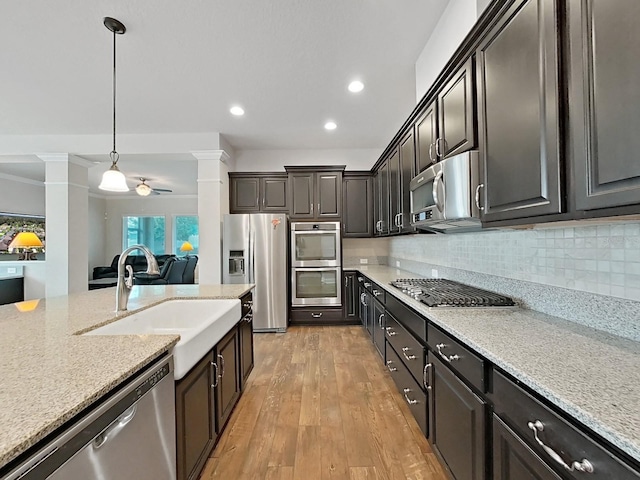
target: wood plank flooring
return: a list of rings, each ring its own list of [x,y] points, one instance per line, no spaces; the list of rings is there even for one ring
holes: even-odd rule
[[[201,480],[223,479],[308,480],[404,479],[443,480],[447,477],[411,414],[368,336],[360,326],[317,326],[311,327],[292,327],[284,334],[255,334],[255,366],[245,390],[201,476]]]

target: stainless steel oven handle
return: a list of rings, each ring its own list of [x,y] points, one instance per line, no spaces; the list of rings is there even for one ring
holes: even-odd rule
[[[433,198],[437,208],[440,212],[444,212],[444,206],[441,201],[438,195],[438,188],[440,183],[442,182],[443,188],[443,195],[447,195],[444,192],[444,184],[442,181],[443,173],[441,170],[436,176],[433,183],[432,192]]]
[[[528,422],[528,428],[533,431],[535,440],[553,460],[569,471],[573,472],[575,470],[585,473],[594,473],[594,468],[592,463],[586,459],[582,459],[581,461],[573,461],[570,465],[565,462],[559,454],[540,440],[538,436],[538,432],[541,432],[545,429],[543,424],[540,420],[536,420],[533,422]]]

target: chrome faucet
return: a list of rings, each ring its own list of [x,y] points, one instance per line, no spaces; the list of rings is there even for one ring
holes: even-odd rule
[[[117,279],[116,302],[116,313],[127,310],[127,305],[130,293],[133,286],[133,268],[129,265],[124,265],[129,254],[135,250],[139,250],[143,252],[147,261],[147,269],[145,273],[151,275],[155,274],[158,275],[159,271],[157,261],[149,248],[143,245],[133,245],[122,252],[119,258],[117,271],[118,273]],[[125,268],[129,276],[125,279]]]

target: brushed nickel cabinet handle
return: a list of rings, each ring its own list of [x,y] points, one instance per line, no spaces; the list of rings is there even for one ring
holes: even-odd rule
[[[475,203],[477,208],[481,211],[485,210],[484,209],[484,207],[480,205],[480,189],[484,187],[484,186],[483,182],[476,187],[475,194]]]
[[[540,420],[536,420],[533,422],[528,422],[528,428],[533,431],[535,440],[553,460],[569,471],[573,472],[575,470],[585,473],[594,473],[594,468],[592,463],[586,459],[582,459],[581,461],[573,461],[570,465],[566,463],[556,451],[543,443],[538,436],[538,432],[541,432],[545,429],[543,424]]]
[[[390,360],[389,359],[386,363],[386,365],[388,369],[390,372],[394,372],[397,371],[397,368],[393,367],[391,367],[391,364],[394,362]]]
[[[216,382],[211,384],[211,388],[214,388],[218,386],[219,382],[218,370],[218,366],[215,362],[211,361],[210,363],[212,371],[212,376],[215,381]]]
[[[403,392],[405,400],[406,400],[409,405],[414,405],[418,403],[418,400],[412,399],[409,398],[407,394],[411,392],[411,389],[407,388],[403,388]]]
[[[397,333],[389,326],[385,328],[385,330],[386,334],[391,337],[397,335]]]
[[[435,163],[435,161],[432,155],[432,150],[434,146],[433,141],[431,144],[430,142],[428,153],[429,159],[431,164]]]
[[[315,313],[311,312],[311,316],[314,318],[318,318],[322,317],[323,313],[322,312],[318,313]]]
[[[411,361],[416,359],[416,356],[412,354],[408,355],[407,356],[407,352],[411,349],[408,347],[402,347],[402,351],[403,355],[406,360]]]
[[[427,379],[427,372],[432,366],[432,364],[431,363],[427,363],[424,368],[423,371],[423,384],[426,389],[430,391],[431,389],[431,387]]]
[[[383,329],[382,324],[382,318],[384,317],[384,313],[383,313],[379,315],[378,322],[379,328]]]
[[[457,354],[451,355],[446,355],[446,354],[442,352],[442,349],[446,348],[446,345],[442,343],[436,345],[437,352],[440,356],[443,359],[450,364],[453,360],[454,361],[460,360],[460,358]]]
[[[225,366],[224,357],[220,354],[218,354],[218,358],[220,359],[221,363],[221,372],[219,376],[219,377],[223,377],[225,373]]]

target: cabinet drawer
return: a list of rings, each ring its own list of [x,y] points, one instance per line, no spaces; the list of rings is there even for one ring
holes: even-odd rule
[[[290,317],[291,321],[301,324],[338,323],[343,320],[342,307],[334,308],[319,307],[317,308],[309,307],[311,308],[292,308],[291,310]]]
[[[493,399],[495,413],[499,415],[537,454],[554,468],[568,477],[583,480],[587,478],[597,480],[613,479],[620,480],[640,480],[640,472],[630,467],[600,444],[564,419],[498,371],[493,370],[493,393],[489,396]],[[562,466],[558,461],[554,460],[536,440],[534,432],[537,422],[540,422],[536,432],[540,442],[552,449],[570,466],[575,462],[582,462],[586,459],[593,467],[593,473],[587,474],[576,470],[572,472]]]
[[[447,334],[438,329],[431,324],[427,326],[428,334],[428,342],[429,346],[438,357],[455,370],[467,381],[481,392],[485,392],[484,360]]]
[[[408,330],[413,333],[416,338],[426,345],[427,343],[427,322],[424,318],[407,307],[399,300],[392,295],[387,293],[386,298],[386,308],[397,320],[400,323]]]
[[[241,300],[241,308],[242,314],[241,312],[242,317],[243,317],[252,311],[252,292],[249,292],[243,296],[240,300]]]
[[[416,340],[414,336],[410,333],[391,315],[388,312],[385,316],[386,324],[385,333],[388,343],[392,346],[396,354],[405,365],[422,388],[426,388],[423,384],[423,374],[425,366],[425,354],[424,347]]]
[[[428,433],[427,412],[427,395],[420,387],[398,356],[387,342],[386,350],[387,354],[386,365],[400,393],[402,394],[425,437]]]

